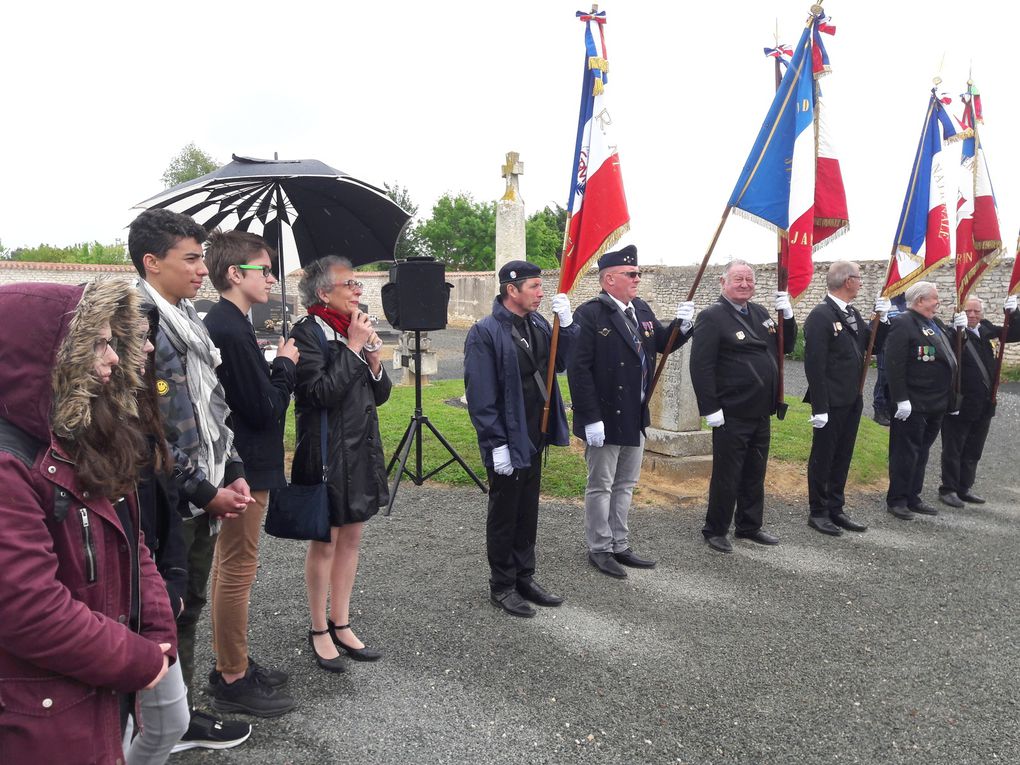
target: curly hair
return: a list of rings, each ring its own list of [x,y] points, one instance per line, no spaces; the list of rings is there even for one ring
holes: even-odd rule
[[[207,234],[205,229],[188,216],[157,208],[143,211],[129,226],[128,249],[131,260],[142,279],[146,276],[143,261],[145,254],[152,254],[161,259],[165,258],[169,250],[181,240],[187,238],[193,238],[200,244],[206,240]]]
[[[298,285],[298,291],[303,306],[307,309],[322,302],[317,294],[321,290],[328,290],[333,286],[331,269],[337,267],[353,270],[351,261],[341,256],[335,255],[327,255],[323,257],[313,261],[304,267],[304,273]]]

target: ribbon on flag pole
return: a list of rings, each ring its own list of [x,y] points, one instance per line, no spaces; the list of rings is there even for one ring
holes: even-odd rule
[[[625,195],[617,145],[610,139],[609,132],[613,122],[606,101],[609,67],[605,39],[606,13],[594,6],[591,12],[578,11],[575,16],[584,23],[584,42],[585,50],[578,123],[573,160],[558,292],[569,292],[586,264],[614,246],[628,229],[630,219]],[[547,395],[542,417],[541,430],[547,432],[549,405],[555,372],[555,361],[558,349],[559,319],[554,317],[546,381]]]
[[[965,109],[960,122],[967,136],[963,141],[961,157],[961,175],[957,208],[956,263],[957,311],[962,310],[970,292],[989,267],[993,265],[1004,252],[1001,237],[995,197],[977,124],[983,122],[981,110],[981,96],[972,81],[968,80],[967,92],[960,96]]]

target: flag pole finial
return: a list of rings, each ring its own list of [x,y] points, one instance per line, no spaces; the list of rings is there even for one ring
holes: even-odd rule
[[[823,8],[821,2],[811,5],[809,12],[813,17],[819,17],[823,15]]]

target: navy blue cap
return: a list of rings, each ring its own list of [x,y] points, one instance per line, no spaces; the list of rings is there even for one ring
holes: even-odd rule
[[[598,260],[598,266],[599,272],[609,267],[622,266],[630,266],[635,267],[638,265],[637,254],[637,248],[633,245],[629,245],[619,250],[607,252]]]
[[[514,260],[505,264],[499,271],[498,275],[500,284],[504,284],[516,281],[522,279],[532,278],[541,276],[541,268],[533,263],[521,260]]]

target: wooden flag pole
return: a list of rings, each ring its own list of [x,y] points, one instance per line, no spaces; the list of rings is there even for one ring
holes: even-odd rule
[[[990,394],[990,400],[993,407],[997,405],[997,393],[1001,377],[1006,342],[1010,329],[1012,318],[1012,312],[1004,309],[1004,319],[999,339],[999,343],[996,355],[995,367]]]
[[[554,314],[549,357],[546,379],[546,394],[543,410],[540,431],[543,435],[548,433],[548,421],[555,377],[555,362],[558,350],[558,339],[560,327],[559,316]],[[558,292],[563,291],[563,263],[566,253],[572,215],[567,215],[564,232],[564,240],[560,262],[560,281],[558,287]],[[592,7],[597,10],[597,5]]]
[[[706,253],[701,263],[685,300],[692,301],[726,222],[731,211],[732,207],[727,205]],[[646,395],[646,400],[650,400],[669,356],[677,341],[680,331],[680,323],[675,323],[663,352],[661,355]]]
[[[780,421],[784,419],[788,408],[785,402],[784,365],[785,350],[784,327],[784,319],[782,311],[777,310],[777,402],[777,417]],[[788,291],[788,265],[783,262],[783,237],[781,233],[777,233],[777,291]],[[775,88],[778,93],[782,80],[782,76],[779,56],[775,60]],[[779,48],[778,35],[778,25],[777,23],[776,36],[776,47]]]

